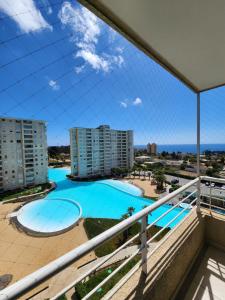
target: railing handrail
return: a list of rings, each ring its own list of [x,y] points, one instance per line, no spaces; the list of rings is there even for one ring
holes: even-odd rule
[[[4,289],[0,291],[0,300],[14,299],[24,294],[29,290],[37,286],[41,283],[59,272],[80,258],[101,245],[102,244],[122,232],[153,211],[173,198],[198,182],[200,178],[196,178],[178,189],[149,206],[132,216],[122,221],[116,225],[83,244],[79,246],[34,272],[28,275],[15,283]]]
[[[200,179],[202,180],[206,180],[210,182],[214,182],[223,183],[225,184],[225,179],[224,178],[220,178],[205,176],[201,176]]]

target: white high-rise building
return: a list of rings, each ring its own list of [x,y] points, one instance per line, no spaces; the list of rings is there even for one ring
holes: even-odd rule
[[[107,125],[102,125],[97,128],[71,128],[70,131],[71,159],[71,171],[72,175],[82,178],[83,177],[89,177],[101,175],[110,175],[112,168],[133,168],[133,131],[131,130],[126,131],[122,130],[113,130]]]
[[[32,120],[28,120],[9,118],[1,117],[0,120],[0,192],[21,188],[32,185],[46,183],[48,179],[48,164],[47,147],[46,126],[44,121]]]

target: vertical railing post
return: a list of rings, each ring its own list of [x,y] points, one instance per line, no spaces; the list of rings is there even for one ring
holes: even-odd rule
[[[210,179],[210,214],[212,210],[212,185],[211,187],[212,182]]]
[[[197,175],[199,179],[198,183],[197,184],[197,210],[199,213],[200,209],[200,205],[201,189],[200,171],[200,93],[197,93]]]
[[[141,221],[141,245],[142,253],[141,251],[142,261],[142,271],[146,276],[147,274],[147,229],[146,231],[147,223],[147,216],[144,216]]]

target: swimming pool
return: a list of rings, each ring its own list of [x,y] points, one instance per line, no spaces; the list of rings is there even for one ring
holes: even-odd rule
[[[17,215],[17,219],[20,224],[24,228],[32,233],[38,233],[49,234],[53,233],[55,234],[68,229],[75,225],[81,216],[82,211],[78,203],[72,200],[59,198],[61,199],[42,199],[31,202],[25,205],[18,211]]]
[[[141,196],[142,194],[142,190],[139,188],[131,184],[126,181],[120,182],[122,181],[117,180],[109,179],[107,180],[101,180],[97,182],[99,183],[106,184],[113,187],[118,189],[123,192],[125,192],[134,196]]]
[[[108,218],[121,219],[121,216],[127,212],[127,208],[131,206],[135,208],[135,213],[141,210],[145,206],[150,205],[156,201],[122,192],[118,188],[114,188],[112,185],[104,184],[98,181],[86,182],[80,182],[72,181],[66,178],[66,175],[71,173],[69,169],[49,169],[49,179],[57,183],[57,188],[47,195],[46,199],[59,198],[68,198],[78,202],[82,209],[82,217],[87,218]],[[182,210],[181,208],[175,208],[159,221],[156,225],[164,226]],[[149,222],[152,222],[166,211],[172,207],[166,204],[153,211],[151,216],[149,216]],[[185,211],[172,223],[170,227],[173,227],[182,220],[189,211]]]
[[[18,212],[17,219],[22,226],[35,232],[56,233],[69,228],[81,217],[86,218],[102,218],[121,219],[121,216],[127,213],[128,207],[132,207],[135,209],[134,213],[155,202],[154,200],[148,199],[141,197],[141,190],[133,185],[114,180],[105,180],[86,182],[78,182],[69,180],[65,175],[70,174],[70,169],[55,168],[57,169],[49,169],[49,179],[57,184],[56,189],[49,193],[44,199],[31,202],[23,206]],[[183,210],[178,207],[171,211],[159,221],[157,223],[158,226],[164,226],[179,213]],[[149,223],[152,222],[172,207],[166,204],[153,211],[149,218]],[[184,211],[170,226],[172,228],[184,218],[188,211]]]

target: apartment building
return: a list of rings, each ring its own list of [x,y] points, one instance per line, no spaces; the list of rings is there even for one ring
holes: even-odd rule
[[[0,192],[21,188],[31,185],[35,185],[47,182],[48,178],[47,174],[48,168],[47,146],[46,127],[45,122],[36,120],[27,120],[1,117],[0,120]]]
[[[147,153],[151,155],[156,155],[157,153],[157,144],[155,143],[151,143],[153,144],[148,143],[147,146]]]
[[[131,130],[126,131],[122,130],[116,130],[110,129],[110,126],[106,125],[102,125],[97,128],[71,128],[70,131],[71,159],[71,174],[78,177],[89,177],[101,175],[111,175],[111,168],[132,168],[133,164],[133,131]]]

